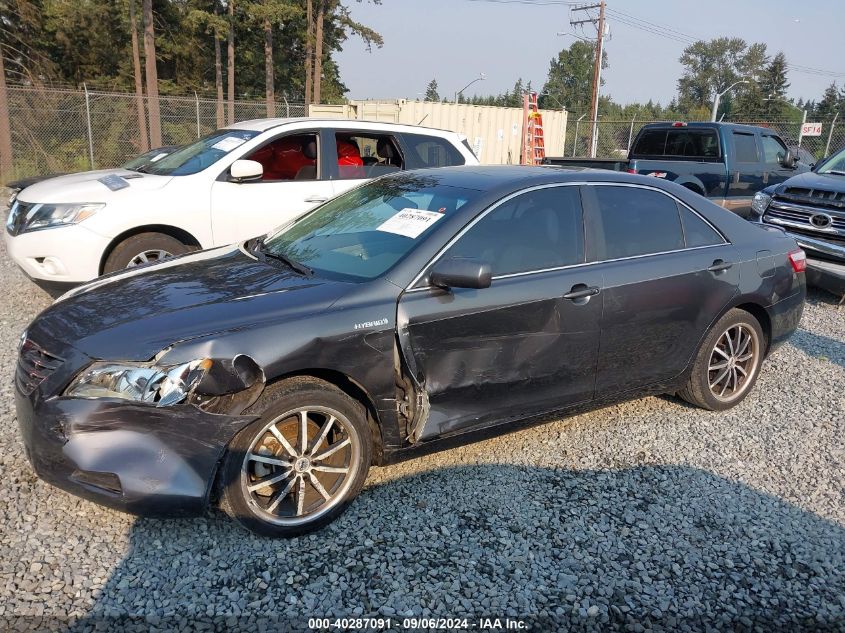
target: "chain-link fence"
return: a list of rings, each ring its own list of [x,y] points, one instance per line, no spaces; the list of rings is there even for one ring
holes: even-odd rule
[[[790,147],[798,146],[800,137],[800,146],[812,154],[816,160],[845,147],[845,122],[834,120],[822,121],[822,134],[818,136],[800,136],[801,122],[788,121],[736,120],[727,122],[766,127],[778,133]],[[645,120],[608,120],[600,118],[597,123],[596,158],[625,158],[631,145],[642,127],[647,124],[667,121]],[[590,155],[590,136],[592,121],[570,114],[564,145],[567,156],[583,157]]]
[[[144,148],[138,114],[138,99],[134,94],[97,92],[81,90],[60,90],[29,87],[7,87],[13,160],[11,173],[2,175],[5,180],[43,174],[115,167],[142,152]],[[218,128],[218,101],[206,98],[162,96],[158,98],[162,145],[179,145],[188,143]],[[239,101],[234,102],[234,121],[267,117],[266,101]],[[275,116],[307,116],[307,107],[304,103],[278,102],[275,106]],[[142,119],[149,130],[149,99],[144,97]],[[224,102],[224,115],[228,105]]]
[[[13,161],[11,171],[0,175],[0,182],[36,175],[116,167],[145,150],[138,113],[138,98],[133,94],[11,86],[7,87]],[[228,104],[210,98],[162,96],[158,98],[162,146],[187,144],[225,124]],[[602,158],[624,158],[642,126],[655,121],[637,120],[612,120],[600,118],[597,124],[596,156]],[[802,136],[800,145],[817,159],[845,147],[845,122],[822,120],[822,136]],[[587,118],[570,113],[565,131],[564,152],[566,156],[589,156],[591,123]],[[769,127],[774,130],[791,146],[798,145],[801,124],[794,121],[744,121],[733,122]],[[266,102],[239,100],[234,102],[234,121],[267,117]],[[275,116],[308,116],[306,104],[282,101],[275,104]],[[149,100],[145,97],[142,102],[144,128],[149,129]]]

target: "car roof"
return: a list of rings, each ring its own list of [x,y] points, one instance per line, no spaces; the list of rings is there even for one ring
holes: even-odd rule
[[[504,165],[473,165],[422,169],[383,176],[383,178],[400,177],[408,173],[421,178],[428,176],[435,177],[439,185],[498,192],[515,191],[534,186],[547,184],[564,183],[605,182],[654,186],[666,189],[666,182],[652,177],[607,170],[576,167]]]
[[[375,126],[379,128],[410,133],[422,131],[435,132],[439,135],[457,135],[456,132],[444,129],[388,122],[353,119],[308,117],[290,117],[286,118],[270,118],[246,120],[229,125],[224,129],[252,130],[262,132],[282,126],[293,124],[306,123],[313,124],[316,128],[329,127],[335,127],[349,129],[371,130]]]
[[[761,126],[756,126],[736,123],[724,122],[702,122],[666,122],[650,123],[643,125],[642,129],[650,129],[673,128],[681,129],[686,128],[704,128],[708,129],[723,128],[739,131],[750,132],[758,130],[764,130],[776,133],[773,129]],[[684,123],[677,127],[674,123]]]

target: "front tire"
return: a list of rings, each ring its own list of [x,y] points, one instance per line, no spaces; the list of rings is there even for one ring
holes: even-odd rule
[[[192,247],[167,234],[152,232],[147,232],[134,235],[117,244],[106,259],[103,269],[104,274],[124,269],[155,263],[171,257],[184,254],[190,251]]]
[[[260,413],[260,418],[240,431],[230,443],[221,469],[222,481],[221,507],[230,516],[255,534],[273,537],[289,537],[313,531],[329,523],[346,509],[363,486],[371,462],[372,440],[365,407],[332,385],[316,378],[303,377],[290,379],[269,387],[261,399],[245,413]]]
[[[707,410],[725,410],[735,406],[747,396],[758,378],[766,343],[765,336],[759,323],[753,315],[741,309],[732,309],[719,319],[705,338],[696,358],[686,386],[677,394],[688,402]]]

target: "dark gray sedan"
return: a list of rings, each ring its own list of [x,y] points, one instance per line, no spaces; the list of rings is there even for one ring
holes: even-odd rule
[[[37,317],[22,337],[16,377],[17,410],[27,454],[39,476],[65,490],[110,506],[139,514],[196,515],[214,503],[257,534],[294,535],[324,525],[344,510],[360,490],[370,467],[515,428],[519,423],[650,394],[674,393],[703,408],[723,411],[747,397],[768,354],[797,328],[805,300],[804,253],[781,230],[749,223],[680,186],[653,178],[610,172],[518,167],[471,167],[399,173],[375,180],[332,200],[267,237],[188,255],[144,269],[112,274],[73,291]]]

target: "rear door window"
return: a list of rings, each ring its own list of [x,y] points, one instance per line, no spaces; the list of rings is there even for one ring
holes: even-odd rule
[[[678,156],[696,158],[715,158],[719,156],[719,150],[718,137],[715,130],[705,130],[682,128],[676,128],[668,131],[665,154],[669,156]]]
[[[756,140],[754,134],[746,133],[734,132],[733,136],[735,151],[735,158],[737,163],[759,163]]]
[[[591,258],[599,261],[653,254],[683,249],[685,244],[677,205],[673,198],[654,190],[635,187],[609,185],[591,186],[595,194],[596,216],[592,224]]]
[[[464,165],[465,160],[462,154],[450,143],[443,138],[416,134],[402,134],[407,150],[406,162],[409,169],[433,167],[442,167]]]
[[[356,179],[373,178],[389,173],[405,169],[405,161],[398,142],[395,136],[360,132],[339,132],[335,133],[338,161],[338,179]]]

